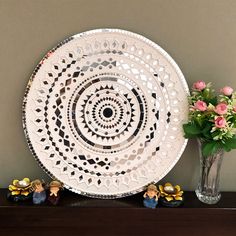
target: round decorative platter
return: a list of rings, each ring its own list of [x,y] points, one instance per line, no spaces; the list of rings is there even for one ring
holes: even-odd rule
[[[64,183],[66,188],[77,193],[96,198],[115,198],[127,196],[142,191],[147,184],[158,181],[168,173],[179,159],[185,148],[187,141],[183,136],[182,125],[187,120],[188,108],[188,87],[181,71],[172,58],[159,46],[141,35],[118,29],[98,29],[75,35],[65,40],[50,51],[40,62],[33,73],[27,87],[23,104],[23,126],[30,150],[42,167],[50,176],[59,180]]]

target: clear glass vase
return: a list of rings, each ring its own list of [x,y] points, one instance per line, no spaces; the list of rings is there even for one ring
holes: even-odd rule
[[[220,200],[221,196],[219,189],[220,172],[223,156],[224,154],[224,150],[220,149],[214,154],[208,156],[204,156],[202,152],[203,141],[202,140],[198,139],[198,144],[200,160],[200,176],[198,186],[196,190],[195,191],[198,198],[198,199],[204,203],[209,204],[215,204]]]

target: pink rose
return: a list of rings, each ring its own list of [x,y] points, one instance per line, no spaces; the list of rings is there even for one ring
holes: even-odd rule
[[[229,96],[233,93],[233,89],[231,87],[227,86],[226,86],[220,90],[221,93],[227,96]]]
[[[234,112],[236,112],[236,106],[234,106],[233,109]]]
[[[223,103],[219,103],[215,108],[215,112],[220,115],[223,115],[227,113],[227,108],[228,110],[227,104]]]
[[[198,100],[194,105],[197,110],[204,111],[207,109],[207,104],[203,101]]]
[[[225,127],[227,123],[224,117],[219,116],[219,118],[218,116],[215,120],[215,126],[218,128],[224,128]]]
[[[202,91],[206,86],[205,82],[201,80],[198,81],[193,84],[193,89],[200,91]]]

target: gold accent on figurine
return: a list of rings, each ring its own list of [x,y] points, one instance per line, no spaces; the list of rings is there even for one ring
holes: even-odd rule
[[[164,186],[160,185],[159,186],[160,193],[162,198],[163,197],[169,202],[174,200],[181,201],[183,200],[182,194],[183,196],[183,191],[181,191],[181,189],[179,185],[175,185],[174,187],[171,183],[166,183]]]
[[[15,179],[11,182],[13,183],[8,186],[9,191],[7,195],[7,198],[12,201],[16,202],[20,201],[24,201],[30,199],[32,196],[32,191],[33,191],[31,182],[29,178],[25,178],[21,180]]]
[[[22,180],[13,180],[12,184],[11,185],[10,184],[8,188],[11,194],[11,195],[15,196],[13,195],[21,195],[28,196],[32,190],[31,188],[32,186],[29,178],[25,178]]]

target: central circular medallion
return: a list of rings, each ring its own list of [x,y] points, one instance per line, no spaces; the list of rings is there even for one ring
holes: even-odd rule
[[[103,114],[106,118],[110,118],[113,114],[113,110],[110,108],[106,108],[103,110]]]

